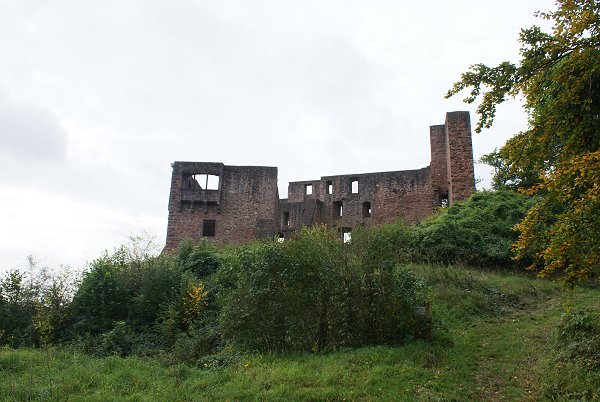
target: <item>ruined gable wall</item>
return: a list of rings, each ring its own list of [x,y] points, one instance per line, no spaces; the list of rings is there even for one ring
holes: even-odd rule
[[[278,209],[277,169],[272,167],[248,167],[226,166],[220,163],[186,162],[174,162],[169,201],[169,218],[165,251],[173,250],[184,238],[190,238],[196,243],[202,236],[205,221],[215,220],[215,235],[205,237],[208,241],[219,243],[243,243],[259,238],[273,236],[277,229]],[[205,173],[219,175],[219,190],[201,189],[194,184],[194,188],[186,188],[190,174],[201,174]]]
[[[399,218],[409,224],[415,224],[433,213],[434,205],[434,200],[432,196],[432,189],[430,177],[430,167],[417,170],[403,171],[376,177],[376,190],[374,195],[373,208],[373,216],[369,226],[376,226],[394,222]]]
[[[223,173],[223,163],[175,162],[172,165],[172,174],[169,201],[169,214],[165,250],[173,250],[184,238],[190,238],[197,240],[202,232],[202,223],[204,219],[214,219],[220,204],[221,191],[201,191],[195,183],[190,189],[187,185],[191,174],[195,172],[201,172],[222,177]]]
[[[257,239],[274,236],[278,225],[278,206],[279,200],[277,184],[277,168],[267,167],[225,166],[225,173],[224,188],[229,190],[223,194],[223,211],[221,219],[221,227],[215,239],[218,243],[242,243]]]
[[[417,170],[333,176],[326,176],[318,180],[299,181],[290,183],[288,189],[288,198],[282,206],[282,215],[279,220],[281,232],[288,231],[319,222],[342,228],[353,228],[359,226],[375,226],[393,222],[400,218],[409,224],[417,223],[433,213],[434,209],[445,200],[450,204],[464,199],[471,195],[475,189],[469,112],[451,112],[447,114],[445,124],[430,126],[431,163],[428,167]],[[352,181],[358,181],[358,192],[354,194],[351,188]],[[306,193],[307,186],[311,187],[311,194]],[[369,205],[372,213],[366,212]],[[340,206],[343,213],[339,217]]]

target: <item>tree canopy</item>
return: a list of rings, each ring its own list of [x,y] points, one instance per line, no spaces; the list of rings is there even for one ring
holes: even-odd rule
[[[540,18],[551,21],[553,25],[551,34],[544,32],[537,26],[521,30],[519,39],[521,57],[519,63],[503,62],[494,67],[478,64],[472,65],[450,89],[445,97],[450,97],[466,89],[471,89],[464,102],[472,103],[479,99],[477,132],[492,125],[497,105],[518,95],[523,95],[529,122],[528,129],[515,135],[498,151],[485,157],[496,169],[495,186],[500,187],[508,182],[536,198],[537,202],[517,228],[521,233],[514,247],[517,258],[531,256],[534,262],[530,268],[539,270],[542,277],[558,271],[569,286],[581,280],[597,277],[600,272],[600,3],[596,0],[556,0],[556,11],[536,14]]]

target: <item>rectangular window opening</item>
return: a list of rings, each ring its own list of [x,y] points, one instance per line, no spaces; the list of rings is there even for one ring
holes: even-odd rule
[[[283,222],[284,226],[289,226],[290,222],[290,213],[288,212],[284,212],[283,217]]]
[[[327,192],[325,192],[329,195],[333,194],[333,185],[332,181],[327,181],[326,184],[327,188]]]
[[[312,184],[309,184],[305,185],[305,194],[308,195],[312,195],[313,189],[313,188]]]
[[[449,199],[448,194],[447,192],[440,194],[440,207],[445,208],[449,206]]]
[[[369,202],[364,202],[362,205],[362,212],[363,218],[365,218],[370,217],[372,212],[371,203]]]
[[[219,190],[219,181],[220,177],[218,175],[204,174],[196,174],[191,177],[197,182],[201,189],[208,190]]]
[[[333,203],[333,216],[336,217],[342,217],[343,215],[343,204],[341,201],[337,201]]]
[[[359,191],[359,185],[358,180],[355,180],[351,181],[351,193],[353,194],[357,194]]]
[[[343,228],[341,232],[342,232],[342,239],[343,243],[350,243],[351,241],[351,229],[349,228]]]
[[[203,223],[203,229],[202,236],[210,237],[214,237],[216,233],[216,221],[214,220],[204,220]]]

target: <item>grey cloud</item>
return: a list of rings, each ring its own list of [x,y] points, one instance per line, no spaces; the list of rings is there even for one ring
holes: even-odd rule
[[[1,142],[0,153],[4,160],[20,160],[46,162],[62,162],[66,156],[67,142],[67,136],[58,119],[51,111],[32,105],[19,103],[11,100],[0,92],[0,144]]]

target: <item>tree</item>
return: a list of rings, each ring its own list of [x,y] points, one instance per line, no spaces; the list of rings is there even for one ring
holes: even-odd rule
[[[489,165],[494,168],[494,173],[491,184],[492,190],[506,190],[517,191],[528,188],[532,185],[539,182],[540,178],[537,171],[525,171],[521,168],[508,160],[505,154],[505,148],[500,150],[496,149],[492,152],[481,157],[478,162]]]
[[[492,125],[498,104],[518,95],[523,95],[529,119],[529,129],[514,136],[498,151],[496,163],[502,176],[496,177],[497,182],[502,183],[503,178],[519,178],[524,192],[536,196],[537,202],[521,223],[517,225],[520,235],[514,246],[516,258],[533,257],[532,269],[538,269],[541,277],[559,271],[566,283],[572,286],[580,280],[594,278],[600,273],[600,39],[600,3],[596,0],[556,0],[556,11],[536,15],[553,23],[552,33],[546,33],[536,26],[522,30],[519,38],[521,61],[517,64],[504,62],[495,67],[478,64],[472,66],[448,92],[446,97],[452,96],[467,88],[472,89],[464,101],[470,104],[481,98],[477,111],[479,117],[476,133]]]

